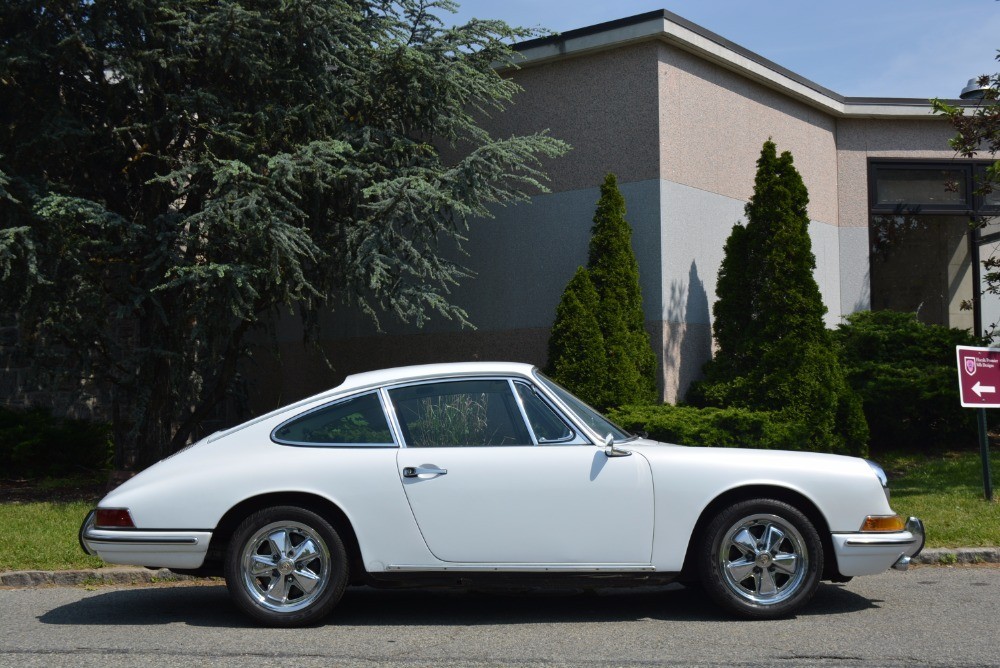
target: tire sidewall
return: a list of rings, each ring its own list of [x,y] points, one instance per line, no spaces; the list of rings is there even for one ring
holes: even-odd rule
[[[786,502],[770,499],[757,499],[739,502],[719,512],[706,528],[701,539],[699,549],[699,572],[701,584],[717,604],[735,615],[748,618],[765,619],[787,616],[795,612],[811,599],[818,587],[823,569],[824,556],[821,539],[813,523],[800,511]],[[807,559],[807,567],[797,590],[784,600],[772,604],[754,602],[741,596],[730,588],[722,571],[719,556],[723,540],[730,529],[744,518],[763,514],[776,516],[793,527],[800,534]]]
[[[260,510],[247,517],[235,531],[227,549],[224,572],[227,588],[237,607],[263,625],[277,627],[303,626],[318,622],[328,614],[339,601],[342,596],[348,580],[348,561],[344,545],[335,528],[321,516],[310,510],[293,506],[278,506]],[[248,590],[244,578],[242,560],[247,543],[261,528],[277,522],[293,522],[302,524],[314,531],[325,544],[330,558],[329,576],[320,595],[304,608],[289,612],[278,612],[262,606]]]

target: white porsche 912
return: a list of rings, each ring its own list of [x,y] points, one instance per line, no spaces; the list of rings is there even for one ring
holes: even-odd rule
[[[206,438],[147,469],[108,494],[88,516],[80,530],[82,548],[110,563],[160,567],[198,575],[224,575],[232,597],[240,608],[267,626],[295,626],[317,622],[334,608],[349,583],[382,586],[458,584],[647,584],[673,581],[700,584],[724,609],[745,617],[770,618],[792,614],[810,599],[822,579],[838,581],[906,566],[924,545],[921,520],[901,517],[891,510],[885,473],[864,459],[816,453],[682,447],[630,436],[530,365],[513,363],[455,363],[398,368],[352,375],[340,386]]]

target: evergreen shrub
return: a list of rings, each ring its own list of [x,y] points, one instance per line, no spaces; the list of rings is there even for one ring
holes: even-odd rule
[[[720,268],[713,311],[713,330],[719,349],[714,359],[705,365],[705,379],[691,386],[686,401],[701,407],[733,408],[780,413],[780,421],[806,426],[802,449],[863,455],[867,452],[868,431],[860,400],[846,381],[823,318],[826,310],[814,275],[816,264],[808,231],[808,193],[788,151],[778,156],[774,142],[765,142],[758,161],[753,195],[745,208],[747,223],[735,225],[726,243],[724,259]]]
[[[599,408],[628,404],[648,403],[656,400],[656,360],[645,325],[637,261],[631,245],[631,228],[626,220],[625,202],[613,174],[607,174],[594,216],[587,268],[580,267],[566,288],[560,302],[549,340],[548,372],[552,377],[589,403]]]
[[[955,345],[985,345],[968,331],[920,323],[913,313],[884,311],[850,314],[834,333],[847,379],[861,398],[871,434],[870,448],[875,451],[908,450],[933,451],[977,446],[977,431],[975,410],[959,406]]]
[[[53,417],[48,410],[36,407],[25,410],[0,408],[0,460],[3,464],[1,476],[8,478],[27,478],[60,477],[109,469],[113,450],[109,425],[85,420]]]
[[[604,339],[597,321],[598,296],[586,268],[580,266],[564,291],[556,311],[556,318],[551,331],[549,342],[548,357],[552,378],[569,389],[586,402],[595,406],[605,406],[607,396],[605,382],[607,371],[607,362]]]
[[[620,407],[609,412],[609,418],[631,433],[645,433],[649,438],[659,441],[693,446],[799,450],[807,449],[810,428],[807,424],[789,419],[778,411],[756,411],[740,408],[699,408],[688,406],[654,405]]]

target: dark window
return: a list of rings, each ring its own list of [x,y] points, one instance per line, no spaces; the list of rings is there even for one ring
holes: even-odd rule
[[[873,215],[870,229],[870,265],[871,309],[914,312],[922,322],[966,329],[973,328],[973,312],[962,305],[973,297],[974,283],[968,237],[971,223],[967,215]]]
[[[934,167],[902,167],[876,166],[874,170],[875,178],[875,198],[872,207],[877,210],[895,210],[906,211],[952,209],[968,209],[969,186],[967,169],[950,169]]]
[[[389,390],[389,394],[407,447],[533,445],[507,380],[491,380],[440,381]]]
[[[274,439],[280,442],[294,444],[392,444],[393,440],[380,401],[375,393],[369,393],[311,411],[279,426],[273,433]]]

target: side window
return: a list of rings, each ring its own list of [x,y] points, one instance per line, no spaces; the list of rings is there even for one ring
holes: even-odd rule
[[[570,428],[531,387],[523,383],[514,383],[530,425],[540,444],[565,442],[570,440],[574,437],[574,433]]]
[[[531,439],[507,380],[467,380],[423,384],[388,390],[407,447],[532,445]]]
[[[280,425],[273,433],[273,439],[281,443],[296,444],[326,444],[330,445],[363,444],[394,444],[380,401],[375,393],[369,393],[314,410]]]

